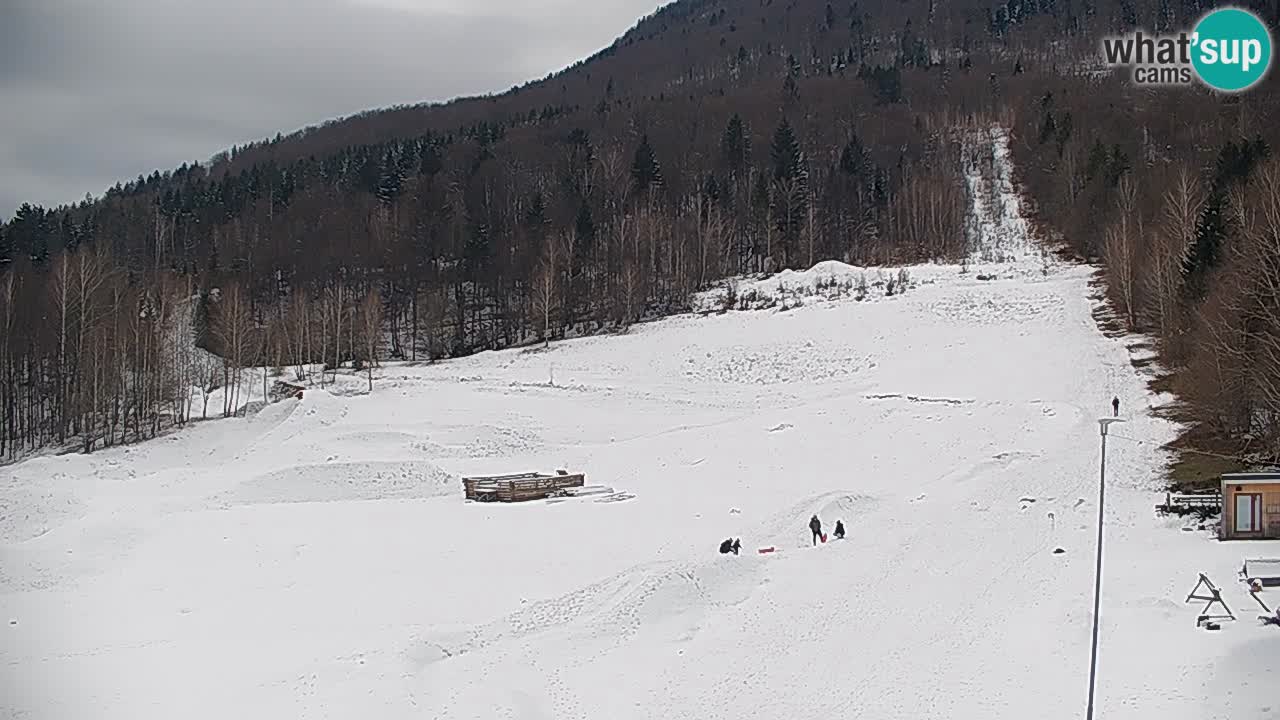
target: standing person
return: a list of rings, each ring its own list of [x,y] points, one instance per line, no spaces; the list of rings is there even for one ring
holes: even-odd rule
[[[812,533],[813,539],[813,545],[817,545],[820,537],[822,533],[821,528],[821,521],[815,513],[809,523],[809,527]]]
[[[1119,411],[1120,401],[1118,397],[1113,397],[1112,403],[1113,411],[1113,415],[1118,417]]]
[[[843,539],[845,536],[845,529],[842,520],[837,520],[833,533],[833,536],[837,539]]]

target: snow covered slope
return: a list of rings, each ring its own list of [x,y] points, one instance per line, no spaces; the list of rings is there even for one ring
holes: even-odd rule
[[[1096,420],[1117,394],[1126,420],[1108,446],[1108,524],[1100,663],[1100,718],[1280,718],[1280,631],[1255,625],[1256,609],[1233,577],[1244,555],[1280,554],[1277,544],[1223,544],[1152,515],[1164,443],[1175,429],[1148,414],[1153,402],[1123,340],[1105,338],[1092,322],[1088,267],[1052,266],[1025,247],[990,281],[956,267],[912,268],[920,282],[903,294],[659,321],[622,336],[581,339],[538,350],[497,352],[428,367],[387,366],[369,396],[339,396],[314,389],[246,418],[203,424],[156,442],[96,454],[35,459],[0,473],[0,717],[44,718],[791,718],[1080,718],[1086,700],[1099,443]],[[624,495],[506,506],[462,502],[460,475],[569,468]],[[1182,604],[1201,571],[1216,581],[1241,620],[1213,634],[1194,627],[1199,606]],[[847,526],[849,538],[812,548],[806,524],[812,513]],[[727,536],[742,537],[743,556],[720,556],[716,546]]]

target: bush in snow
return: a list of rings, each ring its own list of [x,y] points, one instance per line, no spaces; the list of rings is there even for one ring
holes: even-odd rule
[[[835,299],[847,296],[853,287],[852,281],[847,278],[833,277],[826,277],[818,280],[815,284],[815,289],[816,293],[827,299]]]
[[[739,296],[736,282],[730,280],[726,285],[720,300],[720,312],[727,312],[736,308],[739,303]]]
[[[782,286],[779,293],[781,297],[781,311],[785,311],[803,306],[802,290],[797,287]]]

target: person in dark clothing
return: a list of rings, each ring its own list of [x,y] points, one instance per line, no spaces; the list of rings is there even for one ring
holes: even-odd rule
[[[1120,402],[1118,397],[1113,397],[1112,403],[1113,411],[1114,416],[1118,417],[1119,411]]]
[[[813,537],[813,543],[816,547],[822,534],[821,521],[815,513],[812,517],[809,523],[809,527],[811,530]]]
[[[731,552],[736,555],[738,555],[740,550],[740,540],[731,538],[723,541],[720,547],[720,554],[727,554]]]
[[[833,534],[836,539],[843,539],[845,536],[845,529],[843,525],[842,520],[837,520],[834,530]]]

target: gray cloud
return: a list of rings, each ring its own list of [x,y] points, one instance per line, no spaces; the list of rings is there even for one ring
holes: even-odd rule
[[[0,218],[8,218],[22,201],[56,205],[101,192],[118,181],[206,158],[225,148],[366,109],[499,91],[565,66],[600,49],[659,4],[655,0],[205,0],[0,0],[0,159]]]

